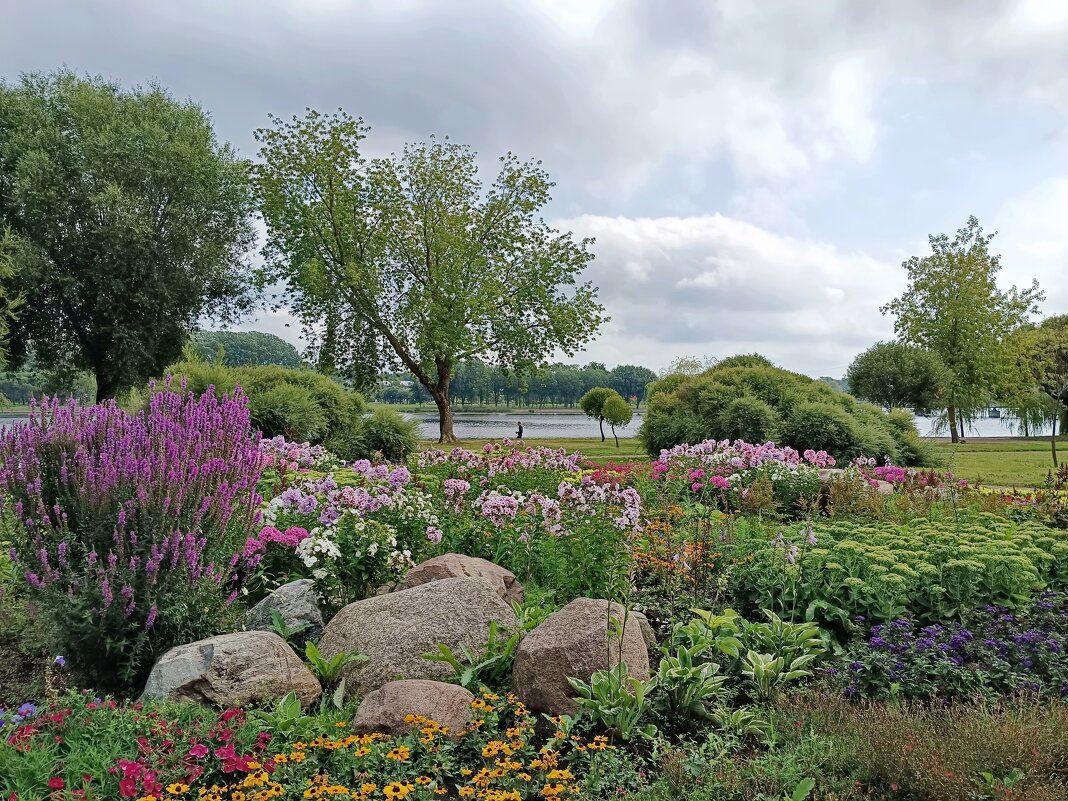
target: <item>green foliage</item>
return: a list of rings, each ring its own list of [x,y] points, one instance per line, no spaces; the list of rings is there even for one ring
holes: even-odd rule
[[[598,670],[592,676],[589,684],[577,678],[568,678],[568,682],[577,694],[575,700],[581,710],[588,714],[597,725],[602,726],[623,742],[629,742],[637,737],[652,737],[656,728],[650,724],[639,728],[640,721],[651,709],[649,694],[656,686],[656,678],[644,681],[628,675],[626,663],[621,661],[609,670]]]
[[[250,394],[250,412],[253,425],[267,437],[282,436],[291,441],[320,443],[324,440],[328,432],[328,424],[325,412],[317,403],[315,398],[304,388],[290,384],[278,384]]]
[[[90,369],[96,376],[98,398],[107,398],[141,384],[179,356],[184,340],[205,312],[228,319],[250,307],[252,278],[242,258],[253,240],[246,165],[227,144],[217,142],[207,113],[190,101],[177,101],[158,86],[126,90],[100,78],[80,78],[67,70],[48,75],[30,74],[16,83],[0,85],[0,228],[9,227],[17,237],[18,276],[14,286],[34,313],[23,315],[11,329],[13,358],[20,359],[32,350],[42,368]]]
[[[719,674],[720,664],[703,660],[706,645],[699,643],[689,647],[681,645],[672,652],[665,652],[660,662],[657,674],[657,689],[655,701],[665,714],[697,720],[707,719],[709,715],[707,704],[718,697],[728,677]]]
[[[654,372],[645,367],[633,365],[619,365],[611,371],[609,383],[613,389],[626,399],[634,398],[636,409],[645,397],[647,386],[656,380],[657,376]]]
[[[350,433],[328,443],[331,449],[342,458],[348,460],[363,458],[372,458],[377,454],[391,461],[401,462],[417,450],[419,437],[419,424],[417,420],[405,418],[390,409],[376,409],[371,415],[361,420],[358,425],[351,427]]]
[[[624,426],[630,423],[633,415],[633,411],[623,398],[616,393],[606,398],[601,408],[601,414],[604,420],[610,424],[617,448],[619,444],[615,426]]]
[[[1034,313],[1043,297],[1036,280],[1029,288],[1019,290],[1014,286],[1004,292],[997,286],[996,277],[1001,268],[1000,256],[991,254],[988,247],[994,235],[986,235],[973,215],[952,240],[946,235],[930,236],[931,256],[911,258],[902,263],[910,283],[904,293],[881,308],[895,317],[895,331],[904,342],[929,350],[939,356],[952,375],[941,402],[948,408],[952,440],[957,441],[956,415],[958,408],[968,414],[983,406],[992,397],[1013,392],[1014,388],[1005,386],[1006,376],[1017,374],[1007,368],[1010,355],[1005,347],[1006,339]]]
[[[303,623],[295,627],[289,627],[280,611],[274,608],[271,613],[270,629],[285,641],[291,645],[300,639],[304,633],[310,627],[310,623]]]
[[[359,151],[369,128],[341,110],[328,116],[309,110],[304,117],[285,121],[272,117],[272,127],[257,130],[261,161],[256,168],[257,195],[268,232],[264,280],[285,280],[293,304],[311,337],[336,365],[372,372],[383,361],[401,362],[432,395],[441,412],[441,441],[453,441],[448,385],[458,365],[469,358],[492,355],[501,365],[526,373],[557,348],[570,355],[590,339],[603,319],[593,286],[576,281],[591,259],[590,242],[550,228],[538,214],[549,200],[549,178],[537,162],[521,162],[509,153],[501,159],[499,175],[486,191],[479,182],[475,153],[449,141],[406,146],[401,154],[367,162]]]
[[[774,441],[804,451],[825,449],[841,462],[859,455],[878,457],[889,456],[897,464],[914,464],[926,454],[915,430],[902,428],[879,409],[860,403],[822,382],[761,363],[759,359],[749,356],[725,360],[697,376],[669,376],[650,386],[648,408],[639,436],[648,452],[655,455],[678,444],[740,438],[750,442]]]
[[[309,641],[305,647],[305,659],[311,672],[326,686],[331,686],[336,682],[342,671],[348,664],[358,664],[368,661],[369,657],[363,654],[355,653],[340,653],[328,660],[323,658],[315,643]]]
[[[799,449],[811,448],[817,450],[825,450],[841,460],[846,460],[859,455],[869,455],[861,452],[861,431],[856,419],[840,406],[830,403],[803,403],[794,408],[783,423],[781,442]]]
[[[722,359],[715,363],[715,367],[719,369],[764,367],[772,368],[776,367],[769,359],[757,353],[739,354]]]
[[[502,692],[509,689],[515,654],[520,642],[521,632],[503,631],[496,620],[490,622],[487,644],[480,655],[464,644],[460,645],[461,655],[457,656],[449,646],[439,642],[437,652],[423,653],[423,659],[445,663],[455,671],[446,680],[473,691],[481,687],[494,691]]]
[[[1013,608],[1029,600],[1038,588],[1062,589],[1068,586],[1068,534],[1030,521],[1015,523],[991,513],[974,513],[954,521],[917,518],[903,524],[836,520],[815,526],[813,534],[817,544],[798,552],[791,563],[789,553],[756,528],[742,532],[737,541],[724,546],[724,552],[740,562],[734,574],[734,594],[742,607],[771,609],[785,615],[815,621],[845,637],[852,629],[851,619],[861,615],[870,623],[889,622],[907,614],[926,624],[954,620],[962,611],[988,604]]]
[[[937,354],[921,348],[894,341],[877,343],[856,358],[848,369],[847,378],[852,394],[887,408],[908,407],[922,413],[942,407],[942,396],[954,377]]]
[[[291,692],[278,701],[272,710],[252,710],[248,717],[265,725],[274,733],[282,737],[296,739],[308,733],[313,731],[318,721],[317,717],[305,715],[301,702],[295,693]]]
[[[622,401],[622,397],[613,389],[606,387],[593,387],[586,392],[579,401],[579,406],[586,415],[597,420],[600,426],[601,442],[605,441],[603,422],[607,419],[604,409],[610,398],[618,398]],[[623,414],[621,405],[613,404],[613,408],[617,416],[621,418]],[[624,400],[622,406],[627,406]]]
[[[730,440],[741,439],[751,443],[760,443],[776,440],[779,435],[782,423],[781,417],[775,409],[760,399],[748,395],[732,399],[723,410],[720,422],[725,438]]]
[[[311,370],[287,368],[275,365],[232,367],[213,363],[185,361],[171,365],[166,372],[185,383],[188,390],[201,395],[214,385],[217,393],[232,391],[235,386],[240,386],[248,397],[253,424],[267,436],[282,435],[291,440],[316,444],[329,441],[339,444],[338,455],[344,458],[357,458],[364,453],[358,448],[340,448],[353,431],[361,429],[365,406],[361,396],[347,389],[332,378]]]
[[[0,234],[0,366],[6,364],[8,352],[8,336],[11,324],[14,320],[23,301],[22,296],[8,288],[17,283],[17,267],[14,253],[16,245],[14,236],[10,230],[4,229]]]
[[[263,332],[207,331],[194,332],[191,342],[196,352],[203,361],[214,361],[219,353],[223,354],[222,363],[228,366],[275,365],[297,369],[303,365],[299,354],[293,345],[273,334]]]

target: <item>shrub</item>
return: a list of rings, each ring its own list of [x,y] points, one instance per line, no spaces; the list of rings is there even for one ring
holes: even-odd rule
[[[902,419],[899,415],[893,425],[886,413],[810,378],[771,366],[762,357],[750,356],[728,358],[698,376],[668,376],[650,386],[646,417],[638,434],[651,456],[679,444],[738,437],[747,426],[746,437],[758,441],[772,438],[801,450],[827,450],[844,462],[857,455],[880,457],[888,455],[909,465],[929,456],[923,450],[915,430],[908,432],[901,428]],[[767,409],[755,405],[754,400],[764,404]]]
[[[231,392],[239,385],[248,398],[254,424],[269,437],[281,435],[293,440],[320,444],[332,438],[344,438],[357,425],[365,410],[362,396],[345,388],[328,376],[311,370],[287,368],[275,365],[233,367],[186,360],[171,366],[168,373],[183,380],[189,390],[199,395],[214,386],[216,392]]]
[[[601,412],[603,419],[610,424],[613,436],[618,448],[618,437],[616,431],[616,426],[624,426],[630,423],[633,415],[633,412],[630,406],[619,394],[607,397],[602,406]]]
[[[795,408],[784,421],[782,432],[783,443],[802,450],[808,448],[827,451],[840,461],[845,461],[860,454],[862,431],[856,420],[840,407],[826,403],[804,403]]]
[[[739,439],[754,443],[760,443],[777,440],[781,421],[780,415],[768,404],[754,397],[742,397],[731,401],[723,411],[720,423],[722,438],[733,440]]]
[[[361,420],[358,425],[351,428],[349,433],[343,435],[347,449],[343,446],[337,452],[345,459],[371,458],[380,453],[386,460],[401,462],[418,449],[419,425],[417,420],[407,419],[391,409],[376,409],[371,415]]]
[[[251,422],[267,437],[282,436],[290,440],[301,442],[321,442],[328,431],[328,424],[325,412],[310,393],[301,387],[288,384],[280,384],[265,390],[254,392],[250,399],[250,410]]]
[[[199,397],[166,389],[153,395],[149,408],[131,416],[111,402],[89,407],[51,400],[32,410],[29,423],[8,431],[0,441],[0,487],[6,499],[5,512],[15,534],[13,550],[35,601],[56,621],[64,652],[101,686],[133,687],[163,649],[219,632],[253,562],[244,558],[244,544],[258,516],[261,455],[251,433],[246,398],[239,393],[218,399],[210,392]]]

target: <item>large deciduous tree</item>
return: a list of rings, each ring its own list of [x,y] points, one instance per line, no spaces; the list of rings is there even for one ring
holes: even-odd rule
[[[255,331],[250,332],[230,331],[197,331],[192,338],[192,344],[200,359],[211,362],[221,350],[223,357],[223,363],[228,366],[273,365],[297,368],[302,366],[301,356],[292,344],[273,334]]]
[[[25,295],[26,310],[12,327],[12,354],[17,359],[32,350],[38,364],[47,369],[76,368],[94,372],[98,399],[108,398],[149,378],[179,357],[190,330],[204,313],[227,320],[249,305],[252,274],[241,261],[253,240],[247,166],[230,147],[217,141],[208,115],[191,101],[177,101],[159,87],[126,89],[100,78],[80,78],[67,70],[48,75],[30,74],[11,84],[0,83],[0,227],[8,226],[20,242],[15,288]]]
[[[1037,311],[1037,305],[1044,297],[1035,280],[1030,287],[1020,290],[1014,286],[1004,292],[997,286],[996,277],[1001,267],[1000,256],[990,253],[989,244],[994,235],[986,235],[973,215],[952,240],[945,234],[929,237],[932,254],[922,257],[912,257],[903,263],[909,282],[905,292],[881,308],[882,312],[894,315],[896,332],[903,341],[936,353],[953,374],[943,396],[952,442],[959,442],[958,416],[960,411],[973,412],[997,395],[1003,387],[1003,372],[1007,358],[1003,345],[1007,337]]]
[[[609,380],[610,386],[626,399],[634,399],[635,408],[639,407],[641,402],[644,398],[646,387],[658,378],[652,370],[641,366],[631,365],[619,365],[611,371]]]
[[[941,399],[946,386],[951,382],[952,376],[938,355],[924,349],[898,342],[879,342],[855,358],[847,373],[847,381],[851,394],[887,408],[908,407],[922,413],[942,406]]]
[[[571,354],[592,337],[603,318],[594,287],[576,281],[592,257],[589,240],[575,241],[571,234],[552,229],[538,215],[549,200],[551,183],[538,162],[522,162],[509,153],[500,160],[500,171],[488,189],[480,183],[475,155],[470,149],[444,140],[407,146],[400,155],[367,161],[359,148],[369,128],[341,110],[328,116],[313,111],[287,122],[272,117],[272,126],[256,131],[262,162],[256,170],[259,199],[268,231],[264,280],[285,282],[289,302],[312,337],[329,348],[337,367],[372,371],[383,361],[402,363],[434,399],[440,414],[439,441],[455,441],[449,386],[459,363],[477,356],[521,373],[535,367],[556,349]]]

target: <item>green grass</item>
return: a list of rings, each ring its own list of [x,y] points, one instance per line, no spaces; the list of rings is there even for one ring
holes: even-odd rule
[[[1042,485],[1053,466],[1049,439],[1000,438],[996,441],[970,441],[956,444],[946,443],[935,443],[934,448],[945,464],[958,478],[966,479],[970,482],[996,486],[1028,488]],[[1062,463],[1068,458],[1068,437],[1058,437],[1058,455]]]
[[[620,438],[618,449],[610,435],[603,444],[599,438],[569,438],[555,439],[529,438],[525,440],[526,445],[533,447],[563,448],[570,452],[576,450],[598,462],[649,459],[637,438]],[[499,442],[499,440],[473,439],[461,441],[458,445],[469,450],[480,450],[486,442]],[[424,440],[421,444],[421,449],[427,449],[440,447],[435,440]]]

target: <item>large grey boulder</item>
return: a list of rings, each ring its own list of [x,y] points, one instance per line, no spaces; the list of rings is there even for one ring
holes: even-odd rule
[[[595,671],[614,667],[621,659],[626,663],[629,675],[644,680],[650,677],[648,651],[638,622],[634,615],[628,615],[621,639],[609,630],[609,614],[622,626],[625,612],[621,605],[603,600],[577,598],[560,610],[551,615],[524,638],[517,651],[513,674],[513,685],[519,697],[530,710],[552,714],[572,714],[578,710],[568,678],[573,677],[588,682]]]
[[[411,731],[414,725],[404,721],[410,715],[425,717],[448,730],[444,733],[453,740],[459,737],[469,719],[474,695],[466,689],[458,685],[426,680],[404,680],[391,682],[367,694],[360,705],[353,723],[354,730],[359,733],[379,732],[391,735],[402,735]]]
[[[294,629],[304,628],[299,636],[303,640],[316,640],[321,633],[323,626],[323,619],[314,585],[314,581],[310,579],[301,579],[280,586],[248,611],[245,621],[245,628],[252,630],[272,631],[272,612],[276,611],[280,613],[287,628]]]
[[[397,589],[406,589],[447,578],[466,577],[481,577],[490,581],[494,586],[498,596],[508,602],[522,603],[524,596],[523,587],[512,572],[485,559],[454,553],[446,553],[425,561],[411,569],[399,585]]]
[[[320,683],[286,643],[274,633],[261,631],[248,631],[220,635],[173,648],[162,655],[153,667],[141,698],[145,700],[157,698],[184,700],[207,705],[238,706],[258,701],[280,698],[293,691],[304,704],[312,703],[321,693]]]
[[[352,603],[344,607],[326,625],[317,647],[327,660],[340,653],[361,653],[369,658],[367,662],[349,664],[341,672],[353,693],[367,693],[397,679],[443,679],[451,674],[451,669],[443,663],[424,659],[422,653],[437,652],[439,642],[458,652],[462,644],[479,653],[486,647],[491,620],[509,630],[515,630],[517,622],[513,609],[497,595],[494,585],[484,578],[466,577],[445,579]]]

